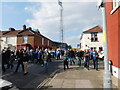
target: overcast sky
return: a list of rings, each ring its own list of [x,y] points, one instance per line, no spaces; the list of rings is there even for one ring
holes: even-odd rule
[[[25,24],[26,24],[28,28],[30,26],[34,29],[39,29],[41,33],[42,34],[54,41],[60,41],[60,7],[57,2],[4,2],[2,5],[2,30],[6,30],[10,27],[14,27],[16,29],[22,29],[22,25]],[[65,42],[75,47],[80,43],[80,35],[81,35],[83,31],[87,30],[97,25],[103,26],[102,25],[102,15],[101,10],[98,10],[96,6],[97,6],[97,2],[64,2],[63,5],[64,10],[63,11],[63,16],[64,38],[64,42]]]

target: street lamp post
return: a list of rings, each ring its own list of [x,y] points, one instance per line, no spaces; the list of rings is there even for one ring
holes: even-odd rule
[[[106,21],[106,7],[105,0],[101,0],[101,3],[97,6],[100,8],[101,7],[103,19],[103,28],[104,42],[103,40],[104,44],[104,81],[103,79],[104,83],[103,81],[104,85],[104,90],[108,89],[111,90],[112,90],[112,83],[111,74],[109,70],[109,66],[108,57],[108,40],[107,36],[108,38],[107,34],[107,30],[106,26],[107,28]]]

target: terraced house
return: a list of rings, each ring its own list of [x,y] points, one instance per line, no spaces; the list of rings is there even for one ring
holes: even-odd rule
[[[1,31],[1,49],[3,49],[9,47],[14,50],[15,49],[19,49],[21,48],[25,49],[38,48],[44,49],[46,48],[50,48],[51,50],[52,46],[52,40],[49,39],[41,34],[38,30],[36,31],[32,30],[32,29],[31,27],[27,28],[26,29],[26,25],[23,25],[23,29],[21,30],[16,30],[13,28],[9,28],[9,31]]]

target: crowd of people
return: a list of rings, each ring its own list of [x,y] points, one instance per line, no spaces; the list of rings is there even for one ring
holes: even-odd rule
[[[17,64],[16,68],[14,72],[15,74],[18,70],[20,65],[22,66],[22,69],[24,73],[24,75],[28,74],[28,64],[29,62],[33,63],[37,63],[35,64],[39,63],[41,66],[45,66],[45,72],[48,72],[48,62],[52,62],[51,61],[52,56],[56,57],[54,56],[56,55],[52,55],[51,50],[47,49],[43,50],[39,49],[33,50],[34,49],[26,50],[22,49],[14,51],[13,51],[8,48],[7,50],[2,50],[2,68],[3,72],[7,71],[5,70],[11,68],[11,70],[14,66],[13,62],[15,62],[16,60]],[[7,65],[6,67],[4,66]]]
[[[64,70],[67,68],[65,67],[69,68],[68,64],[69,65],[70,62],[70,65],[75,64],[75,60],[77,60],[77,64],[80,65],[78,66],[85,65],[83,66],[89,70],[90,60],[92,61],[94,69],[98,70],[98,57],[99,57],[98,53],[96,49],[87,49],[83,51],[79,49],[75,50],[70,49],[68,52],[65,52],[64,59]],[[83,65],[82,63],[83,60]]]
[[[84,67],[88,69],[89,71],[89,64],[91,59],[93,62],[94,69],[98,70],[98,51],[97,53],[96,49],[88,49],[83,51],[79,49],[75,50],[71,49],[67,50],[53,50],[47,49],[43,50],[36,48],[38,49],[32,50],[34,49],[26,50],[22,49],[13,51],[8,48],[5,51],[3,48],[2,53],[2,71],[5,72],[6,72],[6,68],[7,69],[15,67],[13,63],[13,62],[17,62],[16,68],[14,72],[14,73],[18,72],[19,67],[21,64],[22,68],[22,69],[24,73],[24,75],[27,75],[28,73],[28,64],[29,62],[34,63],[39,63],[40,65],[45,67],[45,72],[48,72],[48,63],[53,61],[51,60],[54,59],[60,60],[62,56],[64,69],[65,71],[67,65],[67,68],[69,68],[69,64],[72,65],[72,64],[76,64],[76,60],[79,66],[84,65]],[[82,65],[82,61],[83,59],[84,63]],[[8,66],[5,66],[6,65]]]

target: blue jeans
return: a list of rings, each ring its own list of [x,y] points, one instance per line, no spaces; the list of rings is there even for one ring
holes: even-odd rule
[[[97,58],[93,58],[94,69],[98,70],[98,59]]]
[[[44,61],[45,71],[46,72],[48,72],[48,62],[46,61]]]
[[[70,65],[72,65],[72,61],[75,65],[74,59],[75,58],[70,57]]]
[[[89,70],[89,58],[87,57],[85,57],[85,61],[84,66],[88,68]]]
[[[82,66],[81,65],[81,63],[82,57],[78,57],[78,65]]]

